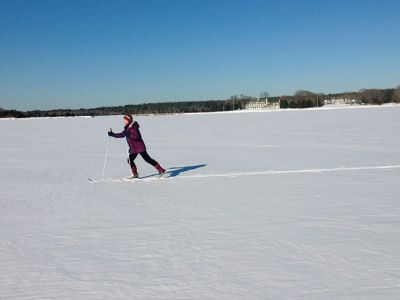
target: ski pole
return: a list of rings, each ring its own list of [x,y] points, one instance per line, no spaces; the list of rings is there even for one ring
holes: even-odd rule
[[[110,141],[110,137],[109,135],[108,139],[106,151],[105,156],[103,168],[101,180],[103,181],[104,180],[104,176],[106,165],[108,153],[109,145]],[[112,131],[111,127],[110,130]]]
[[[132,172],[131,170],[130,159],[129,155],[130,153],[130,149],[127,143],[126,147],[127,151],[127,162],[129,167],[129,171]]]

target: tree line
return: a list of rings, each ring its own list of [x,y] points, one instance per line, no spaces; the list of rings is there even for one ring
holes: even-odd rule
[[[194,101],[174,102],[148,103],[130,105],[91,108],[87,109],[82,108],[78,109],[35,110],[26,112],[15,110],[8,110],[0,108],[0,118],[19,118],[42,117],[62,117],[85,116],[98,116],[117,115],[129,113],[137,115],[140,114],[159,114],[182,113],[211,112],[237,110],[244,109],[247,103],[254,101],[258,98],[244,95],[234,95],[227,99],[223,100]],[[260,98],[267,98],[272,102],[279,102],[282,109],[291,108],[305,108],[319,106],[323,106],[326,99],[353,99],[362,104],[371,105],[371,104],[380,105],[386,103],[400,103],[400,85],[392,89],[363,89],[357,92],[351,92],[332,94],[328,94],[316,93],[304,90],[298,90],[291,96],[268,97],[269,93],[265,92],[260,94]]]
[[[381,105],[387,103],[400,103],[400,85],[392,89],[362,89],[357,92],[350,92],[330,94],[316,93],[308,91],[302,90],[295,92],[293,96],[280,96],[280,108],[303,108],[319,106],[324,106],[324,100],[335,99],[344,99],[355,100],[356,103],[367,105]]]

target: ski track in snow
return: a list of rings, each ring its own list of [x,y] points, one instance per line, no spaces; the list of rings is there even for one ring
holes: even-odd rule
[[[166,180],[187,179],[210,178],[217,177],[239,177],[248,176],[269,175],[292,174],[306,174],[334,172],[358,171],[377,170],[395,170],[400,169],[400,165],[389,165],[385,166],[376,166],[354,167],[348,167],[326,168],[316,169],[294,170],[270,170],[266,171],[244,172],[225,173],[217,174],[198,174],[188,175],[174,176],[172,177],[168,176],[168,170],[163,177],[152,176],[148,178],[133,179],[123,178],[108,178],[101,180],[97,180],[89,179],[90,183],[112,182],[117,183],[115,182],[136,183],[154,181]]]

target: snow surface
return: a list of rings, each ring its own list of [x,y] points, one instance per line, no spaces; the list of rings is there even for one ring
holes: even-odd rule
[[[110,126],[116,131],[122,127],[122,117],[71,118],[0,121],[0,299],[400,299],[400,110],[398,106],[360,109],[292,110],[267,112],[150,116],[137,116],[150,155],[168,169],[167,179],[122,182],[117,179],[129,175],[125,141],[121,139],[110,139],[104,182],[89,183],[88,177],[101,180],[108,137],[106,133]],[[142,176],[154,175],[156,171],[138,156],[137,165]]]

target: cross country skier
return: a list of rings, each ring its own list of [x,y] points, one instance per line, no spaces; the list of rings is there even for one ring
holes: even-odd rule
[[[146,147],[142,138],[141,134],[139,130],[139,125],[135,120],[134,122],[131,114],[126,114],[123,119],[125,124],[123,132],[118,133],[114,133],[111,128],[107,135],[116,138],[121,138],[125,137],[127,141],[129,148],[129,154],[128,163],[130,164],[132,175],[130,178],[139,178],[137,168],[134,161],[139,153],[145,161],[155,167],[160,175],[164,174],[166,170],[161,167],[159,163],[150,157],[146,150]]]

